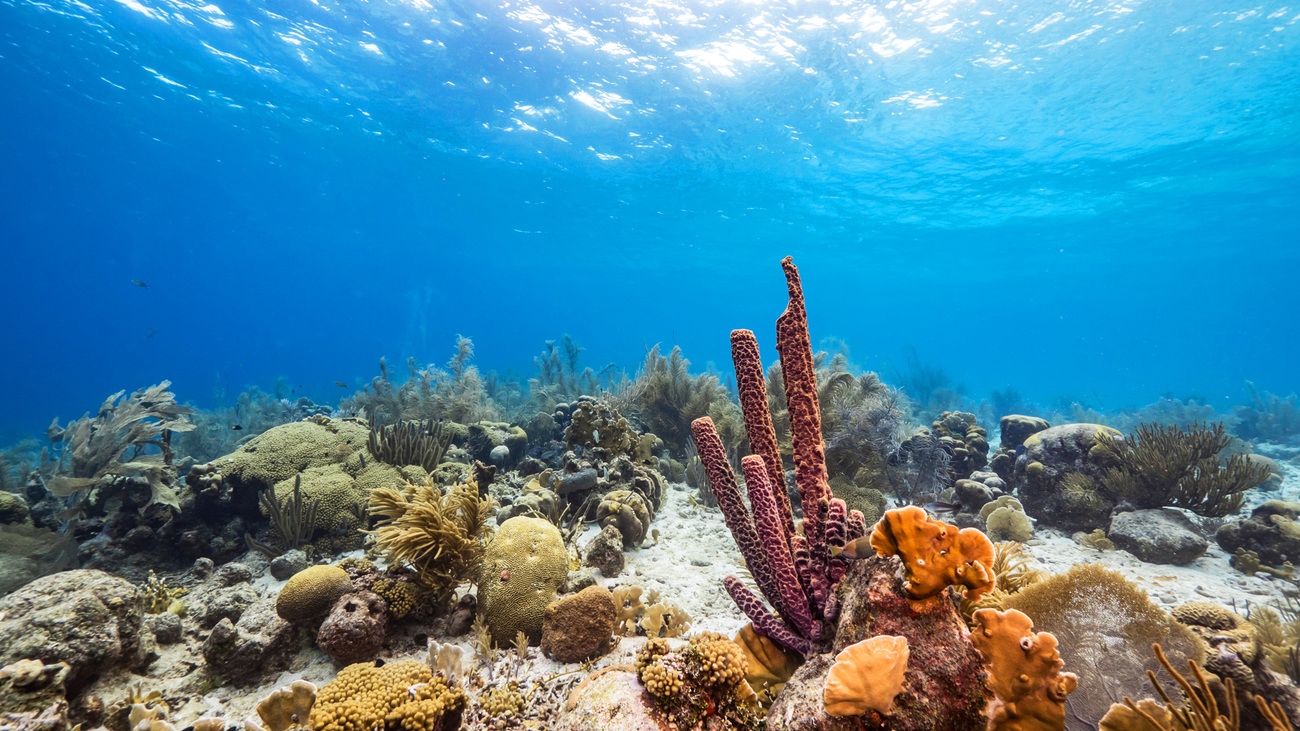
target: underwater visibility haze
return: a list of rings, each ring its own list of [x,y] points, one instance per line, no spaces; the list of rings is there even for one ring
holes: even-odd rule
[[[0,729],[424,731],[451,729],[889,729],[896,731],[1203,729],[1284,731],[1300,718],[1300,201],[1300,5],[1154,1],[802,0],[0,0],[0,384]]]

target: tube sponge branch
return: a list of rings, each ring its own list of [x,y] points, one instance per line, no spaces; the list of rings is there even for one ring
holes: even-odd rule
[[[798,271],[788,256],[783,263],[789,294],[789,304],[777,323],[777,339],[794,447],[795,475],[803,509],[802,533],[796,531],[770,413],[761,357],[752,331],[733,330],[731,340],[739,394],[747,435],[755,453],[741,460],[753,515],[747,510],[717,430],[709,417],[694,420],[692,430],[702,463],[727,524],[770,610],[741,580],[729,576],[723,581],[731,597],[753,622],[755,630],[785,647],[805,655],[824,635],[823,623],[834,621],[837,611],[834,586],[844,574],[844,560],[831,558],[831,551],[864,535],[865,519],[859,511],[849,511],[841,499],[830,498],[810,335]]]

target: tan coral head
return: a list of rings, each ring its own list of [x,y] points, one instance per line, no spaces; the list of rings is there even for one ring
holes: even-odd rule
[[[900,636],[880,635],[863,640],[846,648],[837,655],[835,663],[828,672],[823,691],[824,708],[828,715],[837,717],[863,715],[873,710],[881,714],[887,713],[895,696],[902,690],[909,657],[908,639]]]

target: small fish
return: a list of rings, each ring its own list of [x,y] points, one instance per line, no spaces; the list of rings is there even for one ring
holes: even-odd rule
[[[861,559],[870,557],[876,555],[876,551],[871,545],[870,540],[870,536],[864,536],[853,541],[845,545],[842,549],[831,545],[830,551],[832,556],[842,556],[849,559]]]
[[[335,381],[334,385],[341,388],[347,388],[348,384],[342,381]]]
[[[144,289],[150,288],[150,285],[138,279],[132,279],[131,282],[134,285],[141,288],[146,288]]]
[[[150,327],[145,338],[149,339],[153,338],[157,331],[157,327]]]
[[[961,503],[948,503],[935,501],[925,505],[926,510],[936,515],[952,514],[958,512],[961,507]]]
[[[1015,449],[1015,454],[1017,458],[1025,454],[1026,450],[1023,444],[1019,444]]]
[[[231,426],[231,429],[235,431],[239,431],[243,429],[242,425],[236,424]]]
[[[599,445],[600,437],[598,429],[593,429],[593,441]]]

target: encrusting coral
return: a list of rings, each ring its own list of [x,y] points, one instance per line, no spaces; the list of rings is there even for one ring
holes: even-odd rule
[[[988,607],[975,612],[976,627],[971,635],[971,641],[984,657],[989,674],[989,681],[996,697],[989,707],[989,731],[1027,731],[1063,729],[1065,725],[1065,700],[1078,687],[1078,677],[1072,673],[1062,673],[1063,664],[1058,651],[1056,638],[1048,632],[1033,633],[1033,621],[1025,614],[1016,610],[997,611]]]
[[[870,546],[883,556],[896,555],[903,560],[907,592],[910,599],[921,600],[935,596],[949,586],[960,585],[966,587],[964,596],[971,601],[978,601],[981,595],[995,588],[995,576],[991,570],[994,559],[993,543],[982,532],[971,528],[961,529],[929,517],[924,509],[914,506],[887,511],[875,527],[870,538]]]
[[[862,715],[874,710],[881,715],[887,712],[895,696],[902,690],[909,656],[908,644],[905,637],[880,635],[854,643],[836,655],[835,663],[828,672],[823,692],[826,713],[831,716]]]

